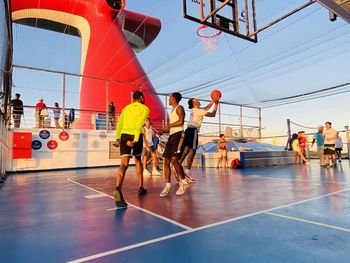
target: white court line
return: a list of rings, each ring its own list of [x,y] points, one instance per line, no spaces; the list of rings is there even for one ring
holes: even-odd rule
[[[255,175],[251,175],[247,176],[244,176],[244,178],[250,178],[248,177],[259,178],[275,180],[285,180],[301,182],[308,182],[312,183],[314,181],[310,180],[296,179],[287,178],[271,177]],[[315,185],[322,185],[318,183],[332,184],[336,184],[348,186],[350,185],[348,183],[336,182],[330,182],[321,180],[319,181],[315,181],[316,184],[312,184]]]
[[[161,219],[175,225],[185,229],[188,230],[192,229],[191,227],[184,225],[171,219],[160,215],[152,212],[143,208],[136,206],[132,204],[128,203],[128,206],[142,211],[153,216]],[[75,184],[79,185],[83,187],[91,190],[100,194],[103,194],[110,198],[114,200],[114,198],[113,197],[102,192],[87,186],[82,184],[75,181],[70,178],[67,178],[67,180]],[[117,208],[115,209],[107,209],[107,211],[117,210]]]
[[[196,228],[188,230],[178,233],[170,235],[164,236],[160,238],[153,239],[116,249],[100,253],[86,257],[66,262],[69,263],[77,263],[84,262],[95,259],[103,257],[109,255],[116,254],[120,252],[125,251],[158,242],[180,236],[199,231],[205,229],[221,225],[227,223],[236,221],[242,219],[266,213],[275,210],[295,205],[304,203],[329,196],[335,194],[343,192],[350,190],[350,188],[348,188],[320,196],[300,201],[281,206],[264,210],[262,211],[256,212],[242,216],[211,224]]]
[[[107,197],[108,195],[104,193],[99,193],[97,194],[96,194],[84,196],[86,199],[92,199],[104,197]]]
[[[329,228],[346,232],[350,232],[350,229],[339,227],[327,224],[322,223],[320,222],[303,219],[295,217],[283,215],[282,214],[278,214],[269,212],[264,213],[270,215],[277,217],[279,217],[291,220],[298,221],[310,224],[312,224],[320,226]]]

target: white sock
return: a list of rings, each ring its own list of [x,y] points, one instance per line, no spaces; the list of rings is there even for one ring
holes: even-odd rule
[[[183,183],[181,184],[187,184],[187,182],[188,184],[187,179],[183,179],[181,182]]]
[[[166,183],[166,187],[169,188],[171,188],[171,183]]]

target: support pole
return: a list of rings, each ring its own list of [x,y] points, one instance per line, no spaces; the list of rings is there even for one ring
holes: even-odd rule
[[[64,131],[66,123],[66,118],[65,107],[65,103],[66,87],[66,74],[63,74],[62,85],[62,121],[63,119],[62,124],[63,124],[62,127],[62,131]]]
[[[164,112],[165,110],[164,114],[165,118],[164,123],[164,125],[165,127],[168,123],[168,116],[167,109],[168,101],[168,97],[169,96],[165,95],[165,105]]]
[[[262,137],[262,119],[261,112],[261,108],[259,108],[259,137],[260,141]]]
[[[290,121],[290,119],[287,119],[287,136],[288,136],[286,145],[285,150],[288,150],[290,145],[289,146],[291,136]]]
[[[108,132],[109,128],[109,82],[107,79],[106,84],[106,129]]]
[[[240,138],[243,138],[243,108],[244,107],[240,106]]]
[[[222,132],[221,125],[221,104],[219,104],[219,134],[223,133]]]
[[[348,158],[350,161],[350,137],[349,130],[349,126],[345,126],[346,132],[346,136],[347,142],[346,140],[347,148]]]

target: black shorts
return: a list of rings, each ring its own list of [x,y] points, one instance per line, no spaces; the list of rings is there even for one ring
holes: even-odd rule
[[[185,135],[184,144],[185,148],[186,146],[190,148],[191,149],[197,149],[198,145],[198,132],[197,128],[194,128],[190,127],[192,128],[187,128],[185,131]]]
[[[126,134],[121,134],[120,145],[120,155],[123,156],[127,156],[125,155],[131,156],[129,155],[137,156],[141,156],[143,148],[143,134],[140,134],[140,136],[137,142],[131,147],[127,146],[127,141],[133,141],[134,139],[134,135]]]
[[[328,155],[332,155],[335,154],[335,144],[325,144],[324,147],[324,154]]]
[[[164,151],[163,156],[166,159],[171,159],[171,157],[176,156],[178,156],[180,153],[184,138],[184,134],[183,131],[180,131],[169,136],[169,138]]]

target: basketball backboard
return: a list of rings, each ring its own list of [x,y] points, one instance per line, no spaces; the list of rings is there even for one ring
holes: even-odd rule
[[[188,19],[221,31],[253,42],[257,42],[257,35],[251,35],[251,32],[257,31],[256,30],[255,0],[183,0],[183,16]]]

